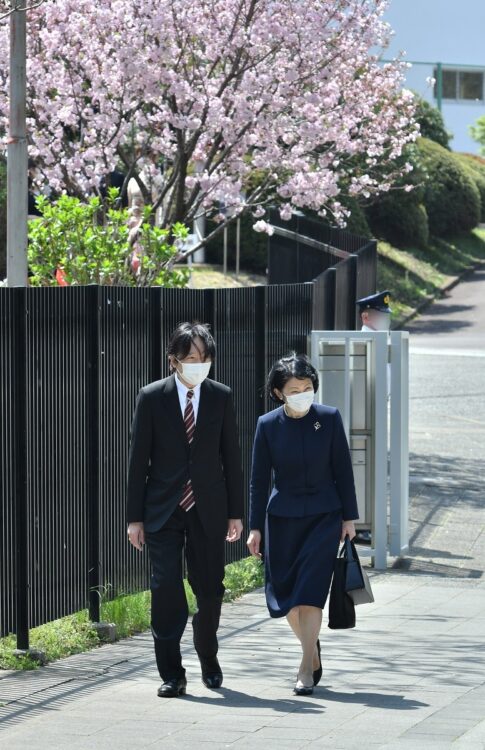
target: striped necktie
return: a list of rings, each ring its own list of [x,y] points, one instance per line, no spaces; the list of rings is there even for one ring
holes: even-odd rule
[[[184,414],[184,423],[188,442],[191,444],[193,440],[195,428],[195,418],[192,400],[194,394],[194,390],[188,390],[187,395],[187,399]],[[195,505],[195,500],[191,480],[190,478],[185,485],[179,505],[185,511],[187,511]]]

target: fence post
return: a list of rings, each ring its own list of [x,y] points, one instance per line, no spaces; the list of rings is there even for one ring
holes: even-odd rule
[[[86,288],[88,316],[87,330],[88,375],[87,402],[87,441],[88,479],[87,486],[88,496],[87,501],[88,521],[87,525],[88,533],[88,577],[89,599],[89,617],[91,622],[100,623],[100,587],[99,530],[99,395],[98,372],[99,340],[99,301],[98,288],[95,284]]]
[[[154,381],[161,379],[162,375],[161,360],[161,344],[162,340],[161,311],[161,287],[152,287],[147,290],[149,295],[150,323],[151,362],[151,380]],[[165,356],[165,351],[162,355]]]
[[[26,412],[26,399],[27,395],[26,382],[26,289],[21,287],[10,290],[14,297],[14,364],[13,381],[14,423],[15,509],[15,568],[16,592],[15,601],[17,650],[29,650],[29,574],[28,527]]]
[[[312,325],[312,330],[335,330],[335,311],[336,289],[336,267],[330,267],[319,275],[313,282]]]
[[[267,326],[266,306],[267,298],[267,286],[259,286],[255,288],[255,316],[254,339],[254,353],[256,392],[256,412],[257,416],[263,415],[266,410],[266,400],[264,390],[266,374],[266,348]]]
[[[356,304],[357,274],[358,254],[351,254],[348,259],[350,269],[347,293],[348,307],[347,330],[356,330]]]
[[[208,288],[203,290],[203,302],[204,318],[202,322],[209,325],[213,336],[217,334],[214,330],[214,326],[216,315],[215,306],[216,302],[215,293],[215,289]],[[212,366],[210,374],[211,378],[217,379],[217,370],[218,366],[217,357]]]

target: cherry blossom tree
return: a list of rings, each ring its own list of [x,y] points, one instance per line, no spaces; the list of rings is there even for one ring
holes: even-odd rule
[[[164,228],[179,222],[189,223],[202,213],[219,221],[217,232],[244,211],[252,211],[260,231],[269,229],[263,218],[268,204],[279,204],[282,217],[288,219],[295,208],[309,208],[345,221],[341,195],[367,196],[386,189],[409,167],[399,159],[406,144],[415,139],[413,94],[402,89],[403,61],[383,64],[379,58],[391,31],[383,19],[385,0],[143,0],[47,0],[29,15],[28,70],[29,152],[37,167],[36,179],[77,197],[99,190],[100,177],[120,167],[128,180],[134,178],[147,204],[152,204]],[[0,114],[5,122],[8,68],[8,32],[3,24],[0,30]]]

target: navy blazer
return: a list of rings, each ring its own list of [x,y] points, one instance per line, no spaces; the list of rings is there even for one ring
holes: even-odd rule
[[[350,452],[340,413],[336,408],[314,403],[307,414],[300,418],[289,418],[281,407],[262,416],[258,420],[253,448],[252,469],[250,487],[250,529],[264,530],[266,512],[274,515],[292,517],[309,516],[341,509],[344,521],[358,519],[358,511]],[[269,493],[272,473],[275,483]]]

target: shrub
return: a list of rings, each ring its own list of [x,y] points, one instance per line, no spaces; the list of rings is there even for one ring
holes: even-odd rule
[[[417,94],[415,94],[415,101],[416,107],[415,114],[415,118],[420,126],[421,136],[437,143],[445,148],[449,149],[449,142],[452,136],[446,129],[444,120],[441,112],[434,106]]]
[[[64,195],[52,203],[42,196],[37,199],[37,204],[42,216],[29,222],[29,241],[28,254],[31,286],[55,286],[62,282],[71,285],[95,284],[137,286],[153,285],[162,286],[185,286],[188,275],[187,269],[175,270],[170,267],[170,263],[175,257],[177,249],[172,242],[168,230],[152,226],[149,222],[151,206],[145,207],[143,221],[137,231],[136,240],[132,246],[129,239],[128,213],[126,209],[116,207],[118,192],[117,188],[110,188],[107,210],[104,217],[100,217],[102,205],[99,197],[91,197],[86,204],[74,197]],[[176,225],[171,229],[174,240],[184,240],[188,233],[183,225]]]
[[[485,222],[485,159],[476,155],[464,153],[457,153],[456,156],[475,182],[480,193],[481,207],[480,220]]]
[[[424,247],[428,244],[429,230],[427,213],[424,204],[424,192],[425,174],[421,168],[420,155],[417,148],[414,144],[407,147],[401,158],[412,165],[413,170],[400,180],[389,192],[380,194],[366,209],[366,216],[374,235],[389,242],[398,247],[407,247],[411,246]],[[406,185],[412,187],[409,192],[405,190]]]
[[[415,246],[423,248],[427,245],[429,238],[428,216],[424,205],[418,202],[415,195],[400,190],[385,195],[368,208],[367,214],[369,222],[374,234],[378,237],[386,240],[397,247],[404,247]]]
[[[418,144],[422,165],[426,173],[426,181],[424,191],[424,203],[428,216],[430,232],[437,236],[448,236],[474,228],[478,224],[480,217],[480,194],[475,181],[470,175],[470,171],[465,168],[457,156],[437,143],[425,138],[419,138]]]

